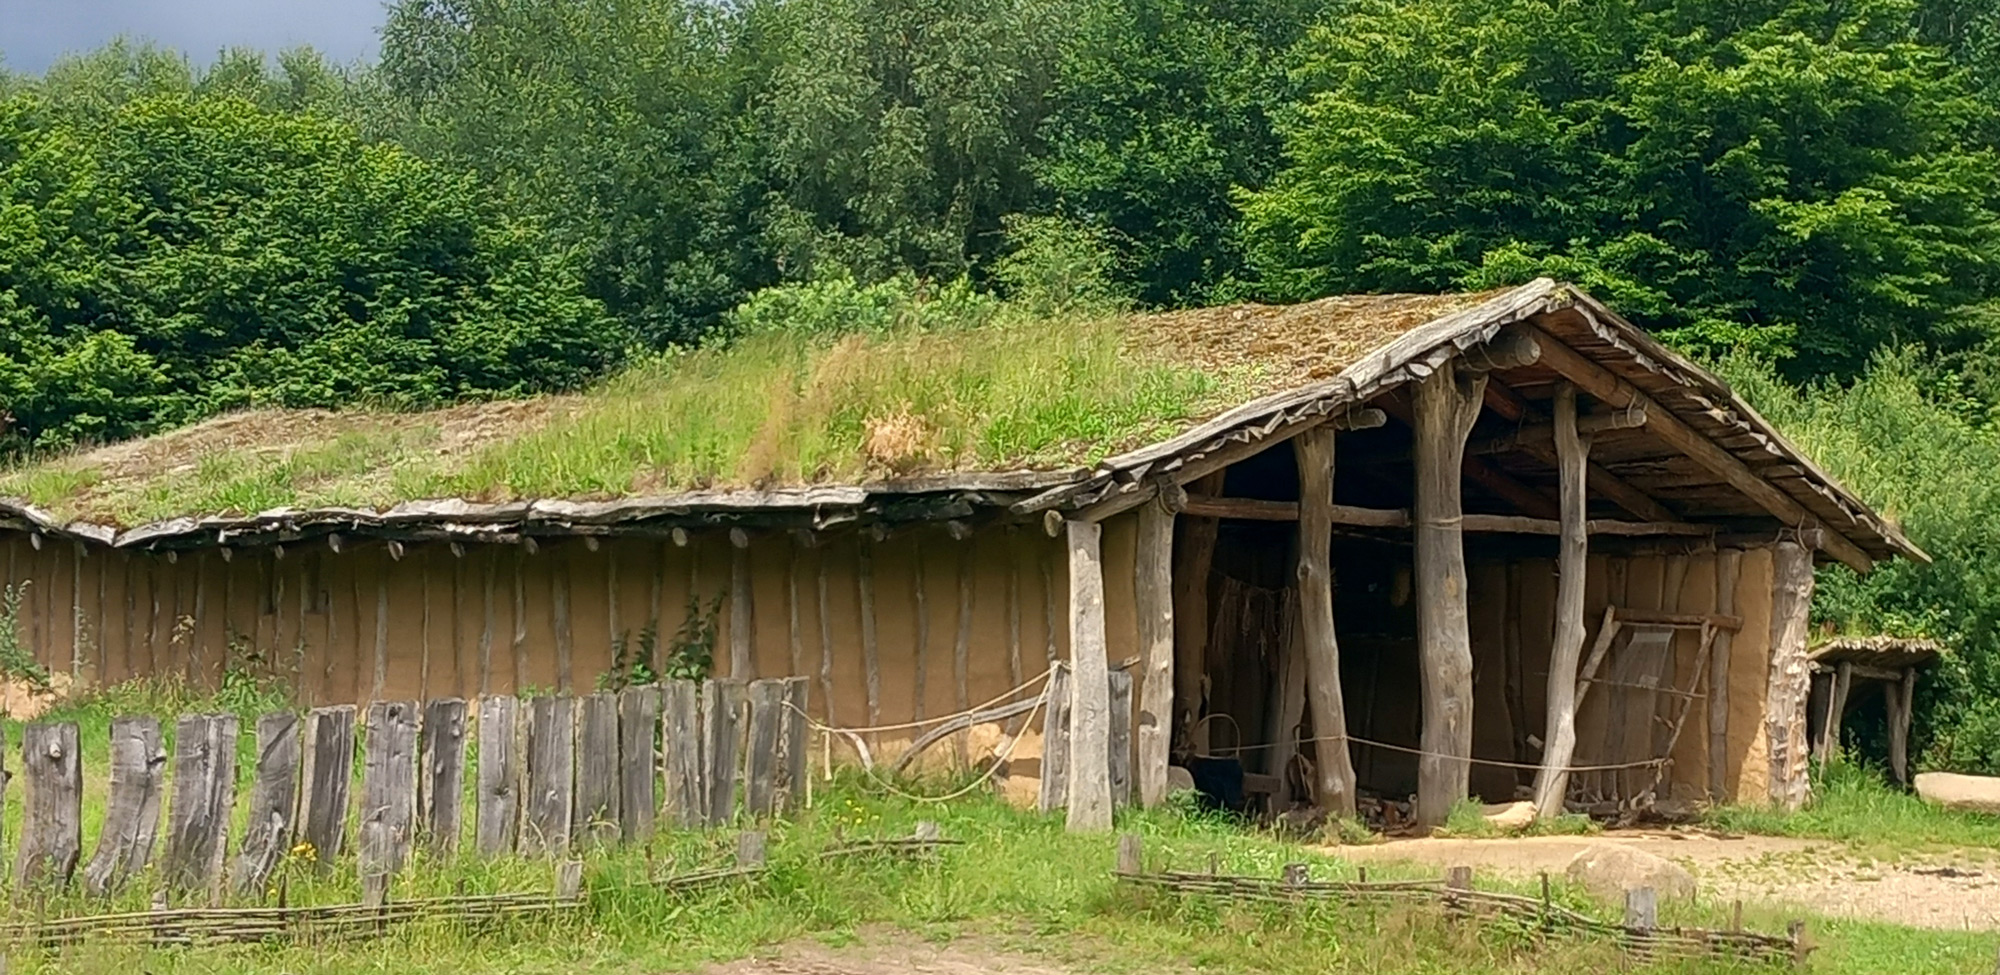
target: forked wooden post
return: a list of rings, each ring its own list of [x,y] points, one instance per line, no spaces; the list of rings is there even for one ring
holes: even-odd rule
[[[1461,483],[1465,441],[1480,411],[1486,379],[1483,374],[1464,375],[1456,360],[1449,360],[1416,385],[1413,399],[1416,479],[1414,517],[1416,587],[1422,710],[1415,819],[1422,828],[1442,826],[1454,804],[1469,794],[1473,696],[1467,593],[1468,581],[1463,548]]]
[[[1578,403],[1575,387],[1565,382],[1557,386],[1555,401],[1555,445],[1559,463],[1561,533],[1557,561],[1558,583],[1554,632],[1546,685],[1545,750],[1534,784],[1537,817],[1553,818],[1563,813],[1569,778],[1568,771],[1576,744],[1577,681],[1584,636],[1584,605],[1588,543],[1586,531],[1587,501],[1585,471],[1590,443],[1577,430]]]

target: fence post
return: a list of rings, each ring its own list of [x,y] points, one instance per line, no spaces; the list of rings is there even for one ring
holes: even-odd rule
[[[1143,874],[1143,857],[1142,838],[1136,833],[1124,833],[1119,836],[1115,873],[1123,877],[1135,877]]]
[[[1472,867],[1464,865],[1450,867],[1446,870],[1444,880],[1445,889],[1444,894],[1445,906],[1448,914],[1456,915],[1465,911],[1465,903],[1461,895],[1472,890]]]
[[[1792,946],[1792,959],[1795,967],[1803,968],[1812,949],[1805,920],[1793,920],[1788,923],[1787,934]]]
[[[582,875],[583,861],[574,859],[561,860],[557,865],[555,883],[555,897],[558,901],[567,902],[579,901],[582,896]]]
[[[739,867],[761,867],[765,865],[767,857],[766,845],[767,835],[761,831],[746,831],[738,835],[737,862]]]

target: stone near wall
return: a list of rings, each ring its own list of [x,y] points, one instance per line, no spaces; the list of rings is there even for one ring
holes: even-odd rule
[[[1530,826],[1536,818],[1536,810],[1534,802],[1525,800],[1510,803],[1490,804],[1483,807],[1484,818],[1494,828],[1504,832],[1518,832]]]
[[[2000,778],[1941,772],[1925,772],[1914,776],[1914,789],[1922,799],[1948,809],[2000,816]]]
[[[1622,897],[1625,890],[1650,886],[1663,898],[1693,898],[1696,888],[1695,879],[1685,868],[1663,857],[1619,843],[1594,843],[1578,853],[1569,863],[1565,873],[1570,881],[1583,887],[1595,896],[1614,900]]]

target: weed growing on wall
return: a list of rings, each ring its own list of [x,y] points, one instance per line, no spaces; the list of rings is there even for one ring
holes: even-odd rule
[[[29,582],[0,588],[0,677],[8,681],[25,683],[37,690],[49,690],[50,676],[48,670],[37,661],[31,647],[27,646],[20,631],[21,607]]]

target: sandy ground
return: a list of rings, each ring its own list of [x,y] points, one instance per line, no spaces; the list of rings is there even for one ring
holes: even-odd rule
[[[943,946],[910,942],[906,936],[883,936],[862,944],[833,948],[807,941],[788,943],[771,957],[747,959],[705,969],[707,975],[912,975],[1070,975],[1071,970],[983,945],[974,940],[957,940]]]
[[[1593,843],[1625,843],[1678,862],[1695,876],[1702,898],[1803,908],[1824,915],[1876,920],[1934,929],[2000,930],[2000,858],[1991,851],[1965,851],[1950,855],[1907,854],[1894,861],[1874,859],[1837,843],[1759,836],[1725,836],[1701,832],[1626,831],[1586,837],[1540,837],[1501,839],[1404,839],[1375,845],[1328,848],[1323,852],[1355,862],[1410,862],[1434,866],[1471,865],[1476,870],[1523,878],[1545,871],[1559,877],[1576,854]]]

